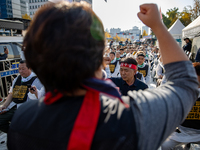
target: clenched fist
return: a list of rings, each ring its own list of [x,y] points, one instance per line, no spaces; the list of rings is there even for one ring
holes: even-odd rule
[[[142,4],[144,5],[140,5],[140,12],[138,12],[138,15],[137,13],[139,19],[146,25],[148,26],[153,30],[161,26],[163,26],[163,24],[162,24],[160,16],[157,5],[155,4]]]

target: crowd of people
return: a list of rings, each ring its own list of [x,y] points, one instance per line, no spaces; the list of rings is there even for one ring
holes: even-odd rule
[[[108,48],[105,51],[104,55],[105,65],[104,69],[106,73],[106,77],[109,78],[117,78],[121,77],[120,71],[120,67],[121,61],[128,58],[130,59],[134,59],[135,63],[132,64],[136,65],[136,70],[135,77],[144,83],[149,86],[150,84],[151,83],[159,85],[166,82],[165,78],[163,79],[165,71],[159,49],[159,48],[151,43],[154,43],[150,41],[148,42],[144,42],[140,44],[136,43],[126,42],[123,44],[124,46],[120,45],[121,41],[118,45],[112,45],[113,41],[111,41]],[[156,82],[151,82],[154,81]]]
[[[153,4],[144,4],[140,6],[140,11],[137,15],[143,23],[150,27],[157,37],[159,41],[159,48],[150,43],[144,43],[140,45],[128,42],[120,42],[119,45],[113,45],[112,41],[107,49],[105,44],[104,29],[102,23],[87,3],[74,3],[60,2],[40,8],[28,30],[24,39],[25,55],[26,61],[21,61],[19,65],[19,75],[15,80],[6,101],[0,107],[0,130],[9,134],[7,144],[9,150],[13,150],[17,149],[24,150],[65,150],[87,150],[91,149],[98,150],[127,150],[131,149],[146,150],[157,150],[160,146],[163,150],[172,149],[181,144],[186,144],[199,141],[200,120],[198,116],[200,110],[198,97],[200,84],[199,63],[193,64],[182,49],[176,42],[167,30],[161,21],[157,5]],[[157,81],[157,88],[151,89],[148,88],[152,80]],[[179,139],[183,137],[189,141],[185,141]]]

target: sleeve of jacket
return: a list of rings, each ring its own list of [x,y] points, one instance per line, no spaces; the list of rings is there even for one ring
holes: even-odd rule
[[[143,91],[129,91],[128,93],[130,100],[130,105],[134,115],[136,121],[136,125],[138,137],[139,142],[138,149],[143,150],[148,150],[157,149],[161,144],[175,129],[185,118],[192,107],[198,95],[198,83],[196,73],[190,61],[184,61],[182,62],[178,62],[165,65],[167,82],[161,86],[153,90],[147,89]]]

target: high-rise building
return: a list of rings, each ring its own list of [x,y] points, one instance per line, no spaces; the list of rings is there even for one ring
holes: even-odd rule
[[[117,34],[121,39],[121,37],[127,39],[127,38],[133,40],[131,41],[139,40],[141,32],[138,27],[134,26],[133,28],[129,30],[121,31],[121,29],[119,28],[111,28],[110,30],[110,34],[112,38],[116,36]]]
[[[121,32],[121,29],[119,28],[112,28],[111,27],[110,32],[111,37],[117,36],[116,35],[116,34]]]
[[[30,17],[33,18],[33,17],[36,12],[38,8],[43,7],[43,5],[44,5],[49,1],[47,0],[28,0],[28,6]]]
[[[28,4],[26,0],[20,0],[21,16],[22,15],[28,14]]]
[[[8,18],[12,18],[13,16],[12,4],[12,0],[1,0],[0,3],[0,19]]]
[[[28,2],[28,7],[30,16],[32,19],[35,13],[36,13],[37,9],[43,6],[44,4],[45,6],[48,1],[53,2],[57,2],[62,0],[27,0]],[[85,1],[91,4],[92,6],[92,0],[67,0],[70,2],[76,2]]]
[[[24,15],[28,13],[27,4],[26,0],[1,0],[0,3],[0,19],[13,18],[22,18],[22,15]]]
[[[149,34],[150,30],[149,32],[150,28],[146,26],[143,26],[142,29],[142,33],[141,33],[142,35],[145,29],[146,32],[148,36]]]
[[[20,0],[12,0],[12,6],[13,18],[22,18],[21,9]]]

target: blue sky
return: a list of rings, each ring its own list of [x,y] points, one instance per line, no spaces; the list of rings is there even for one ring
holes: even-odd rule
[[[161,10],[165,15],[167,10],[175,7],[179,7],[179,11],[182,11],[184,7],[189,5],[193,7],[193,0],[107,0],[107,4],[104,0],[93,0],[93,9],[94,11],[99,17],[102,21],[105,29],[108,28],[108,29],[113,28],[120,28],[123,30],[131,29],[134,26],[138,26],[140,29],[143,24],[137,17],[137,13],[139,10],[139,5],[143,4],[144,3],[156,3],[160,9],[161,6]]]

